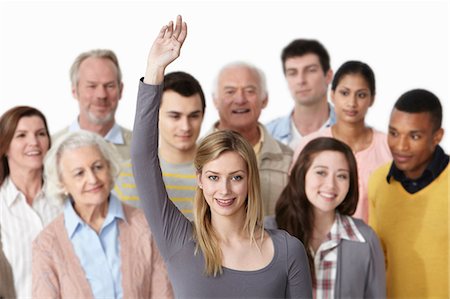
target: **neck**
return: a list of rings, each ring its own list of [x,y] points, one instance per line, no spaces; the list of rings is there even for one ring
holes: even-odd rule
[[[371,128],[365,126],[364,122],[357,123],[353,124],[339,122],[331,127],[333,137],[349,145],[352,150],[356,152],[363,150],[370,146],[372,141],[372,137],[373,133]]]
[[[238,213],[232,216],[224,216],[212,215],[211,222],[214,229],[219,239],[223,242],[227,242],[231,240],[242,239],[248,239],[248,235],[246,231],[243,230],[245,218],[245,213]]]
[[[73,207],[76,212],[82,220],[98,233],[99,233],[105,219],[107,215],[109,204],[108,205],[108,199],[102,203],[97,205],[91,205],[77,204],[76,200],[74,200]]]
[[[329,107],[326,98],[322,101],[321,101],[315,105],[308,106],[300,105],[296,104],[293,113],[292,118],[297,129],[300,133],[303,136],[307,135],[320,129],[328,119],[330,114]]]
[[[160,143],[159,150],[159,154],[162,159],[167,162],[173,164],[182,164],[192,162],[194,159],[196,151],[196,146],[188,150],[181,151],[170,146],[166,146],[165,144]]]
[[[257,144],[261,138],[261,132],[260,132],[258,123],[256,123],[252,126],[251,127],[243,128],[242,127],[236,128],[232,126],[226,126],[219,122],[217,126],[217,129],[221,130],[228,129],[233,130],[239,133],[240,134],[253,146]]]
[[[326,213],[322,212],[313,212],[315,213],[314,217],[313,232],[313,238],[317,237],[318,238],[327,237],[325,236],[329,233],[334,222],[336,217],[336,213],[334,209],[333,211],[327,212]]]
[[[114,119],[104,124],[94,124],[85,119],[80,115],[79,120],[79,125],[81,129],[93,132],[98,134],[103,137],[109,132],[114,125],[115,123]]]
[[[28,204],[31,206],[35,197],[36,197],[37,193],[41,191],[43,179],[42,176],[42,169],[36,170],[37,169],[29,170],[17,169],[11,168],[9,177],[12,181],[18,190],[20,190],[25,196]]]

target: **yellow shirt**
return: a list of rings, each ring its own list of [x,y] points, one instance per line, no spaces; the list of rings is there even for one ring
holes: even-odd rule
[[[410,194],[402,187],[401,183],[392,178],[387,182],[386,178],[391,164],[389,163],[376,170],[371,177],[369,183],[369,223],[378,235],[382,244],[386,260],[387,296],[391,298],[449,298],[449,263],[449,255],[448,188],[449,182],[448,167],[428,186],[416,193]]]

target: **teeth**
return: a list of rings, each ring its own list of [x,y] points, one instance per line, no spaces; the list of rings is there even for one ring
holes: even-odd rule
[[[234,200],[235,199],[217,199],[216,197],[216,201],[217,201],[219,205],[223,206],[227,206],[232,204]]]
[[[324,192],[320,192],[320,195],[326,198],[330,198],[330,199],[335,197],[336,196],[332,193]]]
[[[26,156],[32,156],[39,155],[42,153],[39,151],[31,151],[24,154],[28,155]]]
[[[248,112],[248,109],[238,109],[233,111],[235,113],[243,113]]]

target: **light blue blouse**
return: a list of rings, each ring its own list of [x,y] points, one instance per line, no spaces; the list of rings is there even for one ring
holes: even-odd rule
[[[110,195],[108,208],[108,212],[102,227],[98,234],[77,215],[72,205],[73,199],[67,200],[64,210],[65,226],[77,256],[89,282],[93,294],[95,298],[123,298],[122,282],[120,248],[118,224],[119,219],[126,221],[121,203],[114,195]]]

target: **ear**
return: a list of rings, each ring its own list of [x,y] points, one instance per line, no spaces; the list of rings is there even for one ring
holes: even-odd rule
[[[268,99],[269,97],[267,93],[266,94],[263,99],[262,102],[262,109],[266,108],[268,104]]]
[[[331,68],[326,72],[325,77],[326,77],[326,81],[327,85],[331,84],[333,77],[333,72]]]
[[[334,106],[335,102],[335,91],[331,90],[330,93],[331,102],[332,102]]]
[[[200,189],[204,188],[203,187],[203,185],[201,179],[201,172],[197,172],[197,184]]]
[[[78,100],[78,97],[77,86],[72,85],[72,97],[77,100]]]
[[[374,103],[375,99],[375,95],[371,96],[371,102],[369,106],[369,107],[373,107],[372,106]]]
[[[122,97],[123,89],[124,85],[123,82],[120,82],[119,87],[119,101]]]
[[[212,93],[212,95],[213,103],[216,109],[218,110],[218,107],[219,101],[216,94],[214,93]]]
[[[436,146],[440,143],[444,135],[444,129],[442,128],[440,128],[433,133],[433,145]]]

